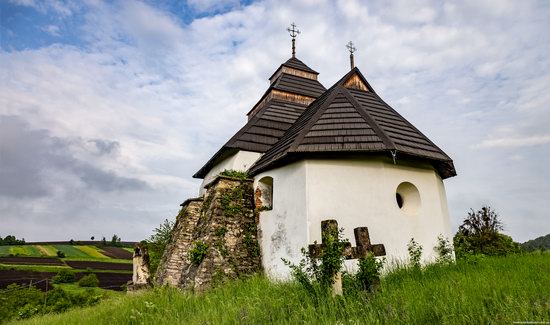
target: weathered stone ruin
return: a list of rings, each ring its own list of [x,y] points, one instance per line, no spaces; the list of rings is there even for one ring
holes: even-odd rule
[[[201,291],[226,279],[232,279],[251,275],[261,270],[261,260],[254,198],[253,181],[249,179],[241,179],[219,176],[206,186],[207,191],[204,197],[186,200],[182,205],[182,209],[177,217],[171,240],[167,246],[156,274],[156,284],[176,286],[180,288]]]
[[[129,283],[128,288],[128,292],[136,291],[142,289],[150,287],[151,282],[150,281],[149,256],[147,249],[141,244],[137,244],[134,249],[133,258],[133,274],[131,283]]]

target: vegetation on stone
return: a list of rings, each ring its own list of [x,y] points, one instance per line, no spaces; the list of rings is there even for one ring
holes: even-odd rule
[[[225,169],[224,171],[220,172],[220,176],[232,177],[233,178],[242,179],[240,180],[248,179],[249,177],[248,173],[246,171],[242,171],[229,169]]]
[[[194,265],[199,265],[207,255],[209,246],[205,243],[202,241],[196,241],[193,246],[189,253],[190,255],[191,260]]]

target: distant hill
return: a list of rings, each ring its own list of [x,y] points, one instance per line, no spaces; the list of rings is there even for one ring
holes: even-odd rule
[[[547,250],[550,249],[550,234],[547,234],[547,235],[539,237],[535,239],[533,239],[521,244],[521,245],[525,250],[530,251],[536,250],[539,249],[543,249]]]

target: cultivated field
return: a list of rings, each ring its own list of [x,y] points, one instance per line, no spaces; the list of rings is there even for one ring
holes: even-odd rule
[[[131,260],[132,256],[131,249],[116,247],[89,245],[71,245],[67,243],[42,243],[11,246],[0,246],[0,289],[6,288],[9,284],[33,285],[42,290],[46,290],[47,284],[51,282],[51,278],[64,269],[73,272],[77,280],[88,272],[96,273],[99,280],[101,288],[113,290],[122,290],[122,286],[126,284],[131,278],[132,272]],[[59,259],[57,251],[64,253],[64,257]]]

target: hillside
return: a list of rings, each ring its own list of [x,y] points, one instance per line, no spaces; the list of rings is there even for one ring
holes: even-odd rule
[[[547,235],[539,237],[521,244],[521,245],[525,250],[530,251],[541,249],[549,250],[550,248],[550,234],[547,234]]]
[[[20,324],[97,324],[112,323],[117,324],[134,323],[157,324],[262,324],[275,323],[298,324],[364,324],[381,323],[436,324],[507,323],[533,321],[550,321],[550,254],[538,253],[505,257],[481,257],[451,265],[433,265],[422,271],[400,269],[383,278],[379,292],[372,297],[356,291],[339,298],[311,296],[301,287],[294,283],[273,283],[262,277],[256,277],[243,281],[235,281],[203,294],[192,294],[164,288],[152,290],[139,295],[128,295],[107,300],[94,307],[73,310],[63,314],[42,316],[25,321]]]

